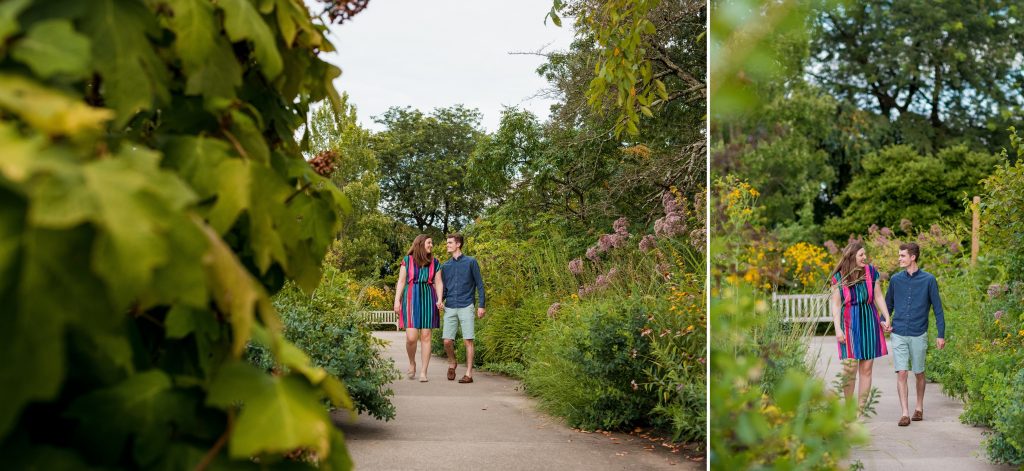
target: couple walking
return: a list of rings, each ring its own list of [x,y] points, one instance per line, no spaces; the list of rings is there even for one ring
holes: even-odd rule
[[[913,421],[923,421],[923,404],[925,388],[925,361],[928,337],[929,309],[934,311],[937,330],[936,348],[943,349],[945,344],[944,314],[935,277],[919,268],[920,247],[914,243],[904,243],[899,246],[898,264],[903,270],[892,277],[883,297],[877,269],[868,263],[863,243],[856,241],[847,246],[830,278],[831,286],[830,306],[841,360],[852,360],[845,365],[844,393],[847,399],[852,399],[855,383],[859,376],[860,385],[858,393],[859,403],[862,408],[871,388],[873,359],[888,354],[884,334],[890,331],[897,382],[897,388],[902,414],[897,425],[906,427]],[[916,402],[913,417],[909,412],[908,389],[908,371],[913,371],[916,383]],[[879,311],[884,321],[879,320]]]
[[[485,292],[479,266],[475,259],[462,253],[465,238],[459,233],[447,235],[446,250],[451,258],[442,265],[432,254],[433,242],[429,236],[421,234],[415,238],[407,254],[402,260],[395,291],[394,310],[399,315],[399,328],[406,329],[406,347],[409,358],[408,378],[413,380],[417,372],[416,353],[418,341],[421,346],[421,356],[422,368],[419,372],[419,382],[426,382],[431,348],[431,330],[439,327],[441,319],[440,312],[445,311],[442,335],[449,365],[446,379],[455,380],[457,363],[454,348],[455,333],[460,326],[466,349],[467,370],[458,383],[473,383],[474,327],[475,318],[482,318],[485,313]],[[474,310],[474,294],[478,294],[478,304]]]

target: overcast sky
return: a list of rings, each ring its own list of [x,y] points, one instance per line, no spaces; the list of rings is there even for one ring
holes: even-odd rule
[[[547,84],[535,71],[546,59],[533,55],[510,55],[509,52],[533,52],[545,47],[545,51],[567,50],[572,40],[571,21],[564,21],[561,28],[543,20],[552,5],[551,0],[371,0],[365,10],[343,25],[333,25],[331,39],[339,51],[324,58],[342,68],[342,76],[334,82],[339,91],[348,93],[363,126],[375,130],[383,129],[371,119],[393,106],[410,106],[427,113],[436,108],[461,104],[478,109],[483,113],[482,126],[489,131],[496,131],[502,106],[515,106],[532,111],[543,121],[548,117],[551,100],[532,97]]]

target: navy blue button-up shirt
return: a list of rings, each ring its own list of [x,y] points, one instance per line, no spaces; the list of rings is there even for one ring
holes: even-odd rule
[[[937,279],[931,274],[919,269],[912,275],[904,271],[898,273],[891,278],[886,294],[886,303],[892,317],[892,333],[903,336],[919,336],[927,332],[929,320],[928,315],[930,307],[934,312],[938,338],[944,338],[945,327],[944,322],[944,312],[939,295]]]
[[[474,291],[478,294],[479,301],[477,308],[485,308],[485,296],[484,285],[478,263],[474,258],[463,254],[457,258],[453,257],[442,265],[442,275],[445,306],[453,308],[462,308],[474,304]]]

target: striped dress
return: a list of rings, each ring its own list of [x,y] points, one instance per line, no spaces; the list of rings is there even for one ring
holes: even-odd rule
[[[875,299],[874,284],[880,274],[873,265],[866,266],[865,279],[850,286],[843,286],[840,282],[840,274],[835,274],[830,281],[833,286],[839,286],[841,298],[841,317],[842,327],[846,337],[846,343],[837,343],[841,360],[851,359],[866,360],[887,355],[887,348],[878,313],[874,303]]]
[[[401,265],[406,268],[407,273],[405,290],[402,296],[402,309],[399,324],[400,329],[412,328],[421,329],[432,329],[439,328],[440,322],[439,312],[436,305],[437,300],[433,284],[436,272],[440,270],[440,262],[434,257],[429,266],[417,267],[412,257],[407,255],[403,258]]]

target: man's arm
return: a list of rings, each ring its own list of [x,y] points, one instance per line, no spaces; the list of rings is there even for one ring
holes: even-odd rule
[[[890,281],[886,289],[885,296],[885,302],[887,309],[891,317],[894,313],[894,308],[895,304],[894,299],[893,282],[890,278]]]
[[[485,301],[485,291],[484,284],[478,263],[474,260],[471,271],[474,283],[477,291],[478,299],[478,309],[485,309],[486,304]]]
[[[938,290],[937,280],[932,279],[929,289],[929,299],[933,309],[936,321],[937,333],[937,338],[943,340],[944,345],[945,331],[944,312]]]

